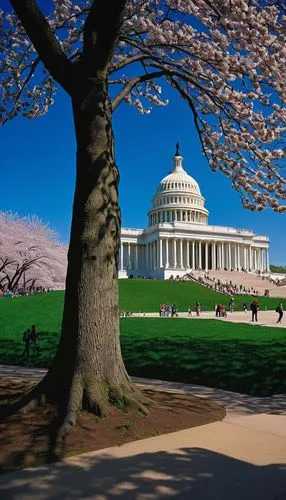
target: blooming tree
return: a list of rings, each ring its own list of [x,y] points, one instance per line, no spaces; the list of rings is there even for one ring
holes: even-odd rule
[[[112,113],[123,101],[136,107],[140,113],[148,113],[154,105],[168,105],[164,92],[169,84],[189,106],[206,157],[212,169],[221,171],[228,176],[239,193],[245,207],[260,210],[268,206],[279,212],[285,211],[285,177],[283,173],[283,135],[285,131],[285,33],[281,30],[285,20],[284,1],[276,0],[61,0],[46,1],[42,13],[35,0],[9,0],[13,10],[1,13],[0,41],[2,53],[1,119],[3,123],[19,114],[31,118],[44,114],[53,103],[58,84],[71,96],[77,143],[77,174],[68,262],[65,304],[60,345],[53,367],[35,393],[63,404],[64,423],[62,429],[75,422],[77,411],[85,401],[89,408],[106,415],[110,401],[121,400],[127,405],[144,410],[143,398],[134,387],[125,371],[120,352],[118,319],[117,266],[120,219],[117,194],[118,172],[114,157],[114,140],[112,128]]]
[[[240,194],[245,207],[258,211],[268,206],[279,212],[285,211],[285,172],[281,168],[286,153],[282,154],[286,120],[285,99],[286,36],[281,27],[286,19],[282,0],[218,0],[210,2],[206,0],[141,0],[125,2],[124,15],[108,71],[109,89],[115,97],[113,103],[114,110],[123,100],[137,108],[140,113],[149,113],[153,105],[165,105],[169,102],[162,96],[162,84],[157,82],[164,79],[176,89],[191,108],[204,153],[213,169],[221,171],[229,177]],[[1,66],[3,76],[1,116],[2,123],[20,113],[26,117],[31,118],[44,114],[54,101],[57,84],[57,76],[47,70],[16,14],[2,12],[1,46],[4,53]],[[47,17],[52,31],[57,34],[60,41],[59,54],[75,66],[82,56],[82,45],[86,31],[86,21],[91,1],[53,0],[53,9]],[[11,1],[17,12],[16,2]]]
[[[16,214],[1,212],[0,217],[0,285],[5,288],[15,292],[20,288],[25,290],[35,286],[58,289],[64,287],[67,263],[67,248],[62,244],[57,241],[55,232],[45,225],[36,217],[24,218],[19,218]]]

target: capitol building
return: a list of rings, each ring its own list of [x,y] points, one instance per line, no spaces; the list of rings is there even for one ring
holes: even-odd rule
[[[126,278],[130,276],[163,279],[168,279],[172,276],[182,276],[193,271],[230,270],[240,270],[269,272],[269,238],[265,236],[260,236],[249,230],[222,226],[208,225],[209,212],[205,206],[205,199],[202,195],[199,185],[183,168],[183,158],[180,154],[178,145],[173,161],[173,168],[170,174],[162,179],[152,199],[152,206],[148,212],[148,228],[140,229],[122,228],[119,258],[119,278]]]

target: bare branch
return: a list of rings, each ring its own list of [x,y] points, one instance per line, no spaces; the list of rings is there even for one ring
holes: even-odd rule
[[[71,84],[72,80],[71,75],[72,66],[62,49],[60,44],[55,36],[49,23],[39,8],[35,0],[10,0],[11,4],[20,20],[40,58],[45,66],[49,71],[54,79],[69,93],[71,93]]]

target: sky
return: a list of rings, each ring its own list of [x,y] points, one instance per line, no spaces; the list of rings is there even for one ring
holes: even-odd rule
[[[184,159],[184,168],[200,185],[201,193],[206,198],[205,205],[210,212],[209,224],[229,226],[252,230],[258,234],[270,236],[270,264],[286,265],[285,247],[286,249],[285,214],[277,214],[269,209],[258,213],[248,211],[242,207],[238,194],[231,186],[231,181],[221,173],[211,171],[202,153],[198,138],[192,120],[191,112],[186,105],[178,96],[170,94],[170,105],[155,107],[151,114],[142,116],[134,108],[124,104],[116,110],[113,121],[116,145],[116,159],[120,172],[120,201],[124,227],[143,228],[147,227],[147,213],[159,182],[172,168],[176,142],[180,142],[180,151]],[[56,102],[45,116],[32,120],[17,117],[0,129],[1,158],[0,169],[1,188],[0,211],[12,210],[20,215],[35,214],[57,231],[62,242],[68,242],[69,238],[71,214],[75,177],[75,141],[71,109],[68,97],[62,92],[58,92]]]

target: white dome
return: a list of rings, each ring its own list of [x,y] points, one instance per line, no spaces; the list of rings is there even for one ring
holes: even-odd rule
[[[167,223],[183,223],[208,224],[208,211],[204,205],[205,199],[201,194],[199,185],[182,167],[183,158],[178,152],[179,147],[178,143],[176,153],[173,159],[174,163],[173,169],[170,174],[164,177],[160,182],[152,201],[152,208],[148,211],[149,227],[156,224]]]
[[[197,182],[183,169],[182,164],[183,157],[176,155],[174,158],[174,167],[170,174],[163,178],[160,182],[157,191],[157,193],[164,191],[174,190],[179,191],[181,190],[200,195],[201,194],[199,186]]]

